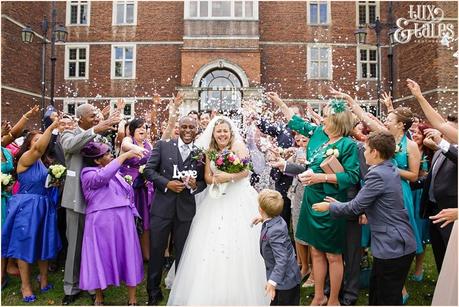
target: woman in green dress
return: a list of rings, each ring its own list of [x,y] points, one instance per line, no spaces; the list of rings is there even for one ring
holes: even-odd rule
[[[415,237],[417,245],[416,255],[423,253],[423,247],[420,233],[417,226],[415,218],[414,207],[412,194],[409,182],[415,182],[418,178],[421,156],[417,144],[413,141],[407,138],[406,133],[411,126],[413,121],[413,114],[409,108],[403,107],[399,107],[390,112],[383,124],[371,117],[359,106],[357,102],[348,95],[331,89],[332,94],[346,99],[353,112],[373,131],[389,131],[394,137],[397,145],[395,154],[393,160],[395,165],[397,165],[400,175],[405,208],[407,209],[409,218]],[[403,302],[405,305],[409,297],[405,288],[403,288]]]
[[[328,301],[329,305],[339,305],[338,297],[343,275],[343,263],[342,256],[345,238],[345,219],[332,219],[327,211],[320,213],[312,210],[312,204],[322,201],[327,195],[343,201],[347,201],[347,189],[357,183],[359,179],[359,165],[357,144],[348,136],[352,131],[354,124],[352,114],[347,108],[343,101],[332,101],[325,110],[323,125],[319,126],[309,123],[295,115],[279,97],[276,93],[267,93],[267,97],[280,108],[289,122],[289,128],[311,138],[307,147],[307,158],[308,170],[300,179],[305,186],[296,233],[297,238],[306,242],[311,246],[312,258],[315,283],[315,294],[311,305],[323,305],[327,303],[327,299],[324,294],[324,286],[328,263],[330,282],[330,295]],[[325,174],[320,165],[327,156],[335,153],[345,172],[333,174]]]

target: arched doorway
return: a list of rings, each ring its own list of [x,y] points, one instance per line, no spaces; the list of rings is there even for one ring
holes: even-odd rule
[[[242,98],[242,82],[236,73],[226,68],[217,68],[207,72],[201,79],[199,85],[199,109],[204,110],[208,109],[213,110],[218,110],[225,113],[240,109]]]

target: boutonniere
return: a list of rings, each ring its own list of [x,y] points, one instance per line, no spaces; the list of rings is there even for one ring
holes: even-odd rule
[[[339,150],[335,148],[330,148],[328,149],[327,149],[325,153],[325,157],[335,156],[337,159],[339,156]]]
[[[205,151],[201,148],[194,146],[192,151],[191,154],[192,160],[196,161],[197,163],[202,165],[205,164]]]
[[[132,176],[128,175],[124,175],[126,176],[123,176],[123,179],[130,185],[132,184],[133,180]]]
[[[142,174],[144,173],[144,170],[146,166],[145,164],[141,165],[139,167],[139,173]]]

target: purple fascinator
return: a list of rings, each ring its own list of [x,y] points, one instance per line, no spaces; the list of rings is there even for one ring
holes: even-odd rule
[[[110,146],[104,143],[95,142],[91,141],[92,142],[89,142],[82,148],[80,152],[83,157],[92,158],[96,158],[102,156],[109,151],[110,151]]]

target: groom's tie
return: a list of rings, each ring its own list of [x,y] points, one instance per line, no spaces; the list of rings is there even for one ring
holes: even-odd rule
[[[187,144],[183,144],[181,147],[181,150],[180,154],[181,152],[182,161],[185,161],[188,156],[190,153],[190,149],[188,145]]]

